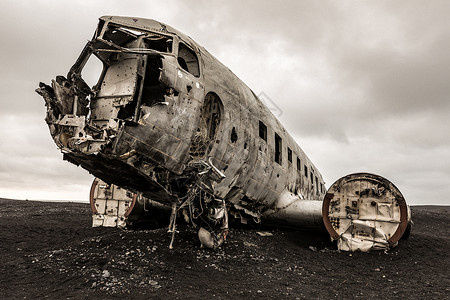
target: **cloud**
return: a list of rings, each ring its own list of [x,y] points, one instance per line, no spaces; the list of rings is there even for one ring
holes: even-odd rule
[[[94,31],[99,17],[103,15],[124,15],[153,18],[166,23],[189,35],[228,67],[258,94],[263,91],[283,110],[281,121],[315,163],[326,179],[328,186],[344,174],[362,171],[376,172],[392,180],[405,195],[410,203],[448,203],[444,196],[449,193],[450,168],[446,158],[450,152],[449,115],[450,41],[450,20],[447,15],[450,5],[448,1],[369,2],[351,1],[184,1],[87,1],[65,2],[48,0],[44,1],[17,1],[4,3],[0,12],[0,35],[1,94],[0,103],[0,157],[5,158],[0,161],[0,195],[38,195],[63,199],[66,195],[85,199],[92,177],[87,172],[64,161],[52,141],[44,120],[45,110],[42,99],[33,91],[41,80],[47,83],[57,75],[65,75]]]

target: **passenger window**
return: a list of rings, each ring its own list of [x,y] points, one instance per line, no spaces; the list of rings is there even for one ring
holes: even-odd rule
[[[194,51],[189,48],[184,44],[183,43],[179,43],[178,56],[178,62],[181,68],[185,70],[190,73],[196,77],[200,77],[199,64],[197,56]]]
[[[266,141],[267,141],[267,128],[265,124],[261,121],[259,121],[259,137]]]
[[[235,127],[232,128],[231,137],[231,142],[234,143],[236,142],[238,138]]]
[[[275,133],[275,162],[276,162],[281,165],[282,163],[282,140],[280,136],[277,136],[279,135]]]

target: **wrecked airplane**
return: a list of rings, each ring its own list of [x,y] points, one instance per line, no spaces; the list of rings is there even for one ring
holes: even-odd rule
[[[288,226],[325,227],[343,250],[356,250],[385,249],[395,245],[407,228],[409,216],[405,200],[397,188],[382,177],[370,174],[354,174],[340,179],[327,191],[321,174],[304,152],[252,90],[202,47],[187,36],[167,25],[149,19],[105,16],[101,18],[92,40],[88,42],[66,77],[58,75],[50,86],[42,83],[36,91],[44,98],[47,109],[46,120],[53,140],[62,151],[64,159],[85,169],[96,177],[92,185],[90,198],[93,215],[93,226],[113,226],[122,227],[149,217],[148,213],[154,211],[166,212],[170,219],[169,230],[172,234],[172,248],[178,217],[199,228],[199,237],[203,245],[213,248],[219,247],[226,237],[230,220]],[[88,71],[88,65],[101,64],[97,72]],[[87,77],[97,76],[91,86],[87,82]]]

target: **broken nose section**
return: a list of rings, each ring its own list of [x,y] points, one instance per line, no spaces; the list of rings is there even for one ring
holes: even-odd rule
[[[116,135],[119,125],[117,121],[112,119],[102,123],[99,127],[93,122],[89,122],[90,115],[90,111],[88,107],[90,99],[90,89],[77,86],[77,84],[71,84],[63,76],[58,76],[52,83],[52,87],[41,82],[36,92],[43,97],[47,108],[46,120],[53,138],[58,147],[64,152],[69,152],[74,151],[86,154],[95,154],[104,149],[106,145],[110,144]]]

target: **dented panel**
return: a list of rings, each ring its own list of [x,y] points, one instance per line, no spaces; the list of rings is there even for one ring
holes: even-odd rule
[[[352,251],[363,251],[388,249],[396,244],[407,228],[409,216],[405,200],[399,190],[388,180],[380,176],[367,173],[359,173],[346,176],[335,182],[328,191],[325,197],[322,214],[325,225],[332,238],[337,241],[339,250]]]

